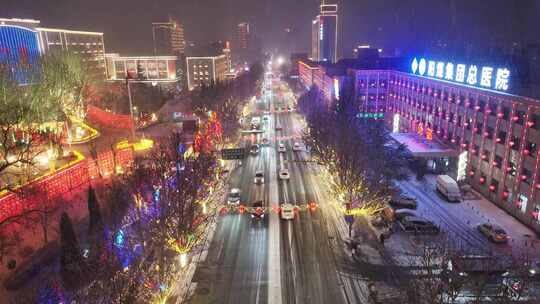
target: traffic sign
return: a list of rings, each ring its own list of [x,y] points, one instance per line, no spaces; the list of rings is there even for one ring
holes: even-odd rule
[[[221,158],[225,160],[229,160],[244,159],[245,155],[245,148],[233,148],[231,149],[222,149],[221,152]]]

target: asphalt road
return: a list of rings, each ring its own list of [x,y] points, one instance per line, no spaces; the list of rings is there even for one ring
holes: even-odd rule
[[[267,213],[264,220],[252,220],[249,214],[232,211],[220,217],[206,261],[198,266],[193,281],[198,286],[190,303],[268,303],[269,274],[268,270],[269,226],[268,213],[279,204],[288,203],[299,206],[294,220],[279,220],[280,245],[281,303],[315,304],[337,303],[366,303],[365,278],[360,275],[355,264],[344,252],[343,227],[339,227],[340,215],[328,204],[333,200],[326,188],[327,184],[319,177],[319,170],[309,157],[301,140],[303,119],[296,112],[272,111],[280,106],[277,91],[269,102],[252,105],[262,115],[262,111],[271,111],[269,119],[262,122],[263,135],[245,135],[240,144],[248,147],[255,142],[261,144],[259,155],[249,155],[242,164],[230,173],[230,188],[241,188],[241,203],[247,206],[260,199],[264,200]],[[264,170],[265,185],[255,185],[253,181],[255,171]],[[279,168],[288,168],[290,180],[279,180]],[[278,142],[286,144],[286,153],[278,153]],[[302,151],[292,151],[295,141],[301,144]],[[307,205],[310,201],[317,204],[316,210],[308,210]],[[262,137],[270,141],[265,147],[262,143]],[[275,130],[276,125],[282,126],[282,130]],[[223,204],[227,205],[224,197]]]

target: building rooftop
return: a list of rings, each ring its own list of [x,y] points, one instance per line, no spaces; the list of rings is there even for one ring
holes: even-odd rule
[[[415,133],[391,133],[390,136],[396,141],[401,144],[404,144],[414,157],[428,158],[429,157],[442,157],[457,156],[459,152],[438,141],[435,137],[432,141],[428,141],[426,138],[422,137]]]

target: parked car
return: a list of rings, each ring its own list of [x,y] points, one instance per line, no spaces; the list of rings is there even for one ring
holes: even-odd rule
[[[437,234],[440,232],[440,228],[430,221],[426,219],[420,217],[408,216],[404,216],[399,222],[400,226],[403,231],[421,234]]]
[[[290,176],[289,175],[289,170],[284,168],[279,170],[279,178],[283,180],[289,180]]]
[[[436,188],[443,196],[447,198],[448,201],[453,202],[462,202],[462,196],[459,188],[455,180],[450,177],[451,176],[445,175],[438,175],[436,183]]]
[[[390,205],[394,207],[399,208],[416,209],[417,207],[417,201],[414,197],[406,195],[400,195],[390,200]]]
[[[528,268],[528,272],[530,276],[536,277],[540,277],[540,260],[539,260],[528,263],[527,264]]]
[[[257,155],[259,153],[260,147],[258,144],[254,144],[256,145],[252,145],[250,149],[250,153],[253,155]]]
[[[264,173],[262,171],[258,171],[255,173],[254,182],[256,184],[264,184]]]
[[[509,237],[504,229],[497,225],[492,224],[488,223],[484,223],[477,226],[478,231],[491,241],[497,243],[504,243],[508,242],[508,241],[510,237]]]
[[[285,144],[281,143],[279,143],[278,148],[278,152],[283,153],[287,152],[286,151],[286,147]]]
[[[394,212],[394,216],[396,220],[400,220],[407,216],[412,217],[418,217],[418,215],[414,210],[408,209],[396,209]]]
[[[228,204],[232,204],[237,205],[240,203],[240,189],[236,188],[232,188],[229,193],[227,201]]]
[[[281,219],[288,220],[293,220],[295,216],[295,206],[291,204],[282,204],[281,207],[280,211]]]
[[[297,142],[295,142],[293,146],[293,151],[300,151],[302,150],[301,145]]]
[[[282,130],[282,126],[277,124],[276,123],[275,130],[277,131],[281,131]]]

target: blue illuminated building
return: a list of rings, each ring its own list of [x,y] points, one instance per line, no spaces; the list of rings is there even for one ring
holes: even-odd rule
[[[19,26],[4,25],[0,24],[0,64],[5,68],[11,70],[16,80],[20,83],[28,82],[30,76],[29,73],[35,72],[35,66],[40,57],[41,51],[38,38],[39,36],[37,31]]]
[[[40,21],[29,19],[12,19],[0,18],[0,65],[9,70],[13,73],[15,79],[20,83],[26,83],[30,81],[29,77],[33,74],[37,72],[37,64],[41,55],[60,51],[67,52],[81,56],[89,63],[90,72],[106,77],[105,53],[103,39],[103,33],[97,32],[81,31],[40,27]]]

